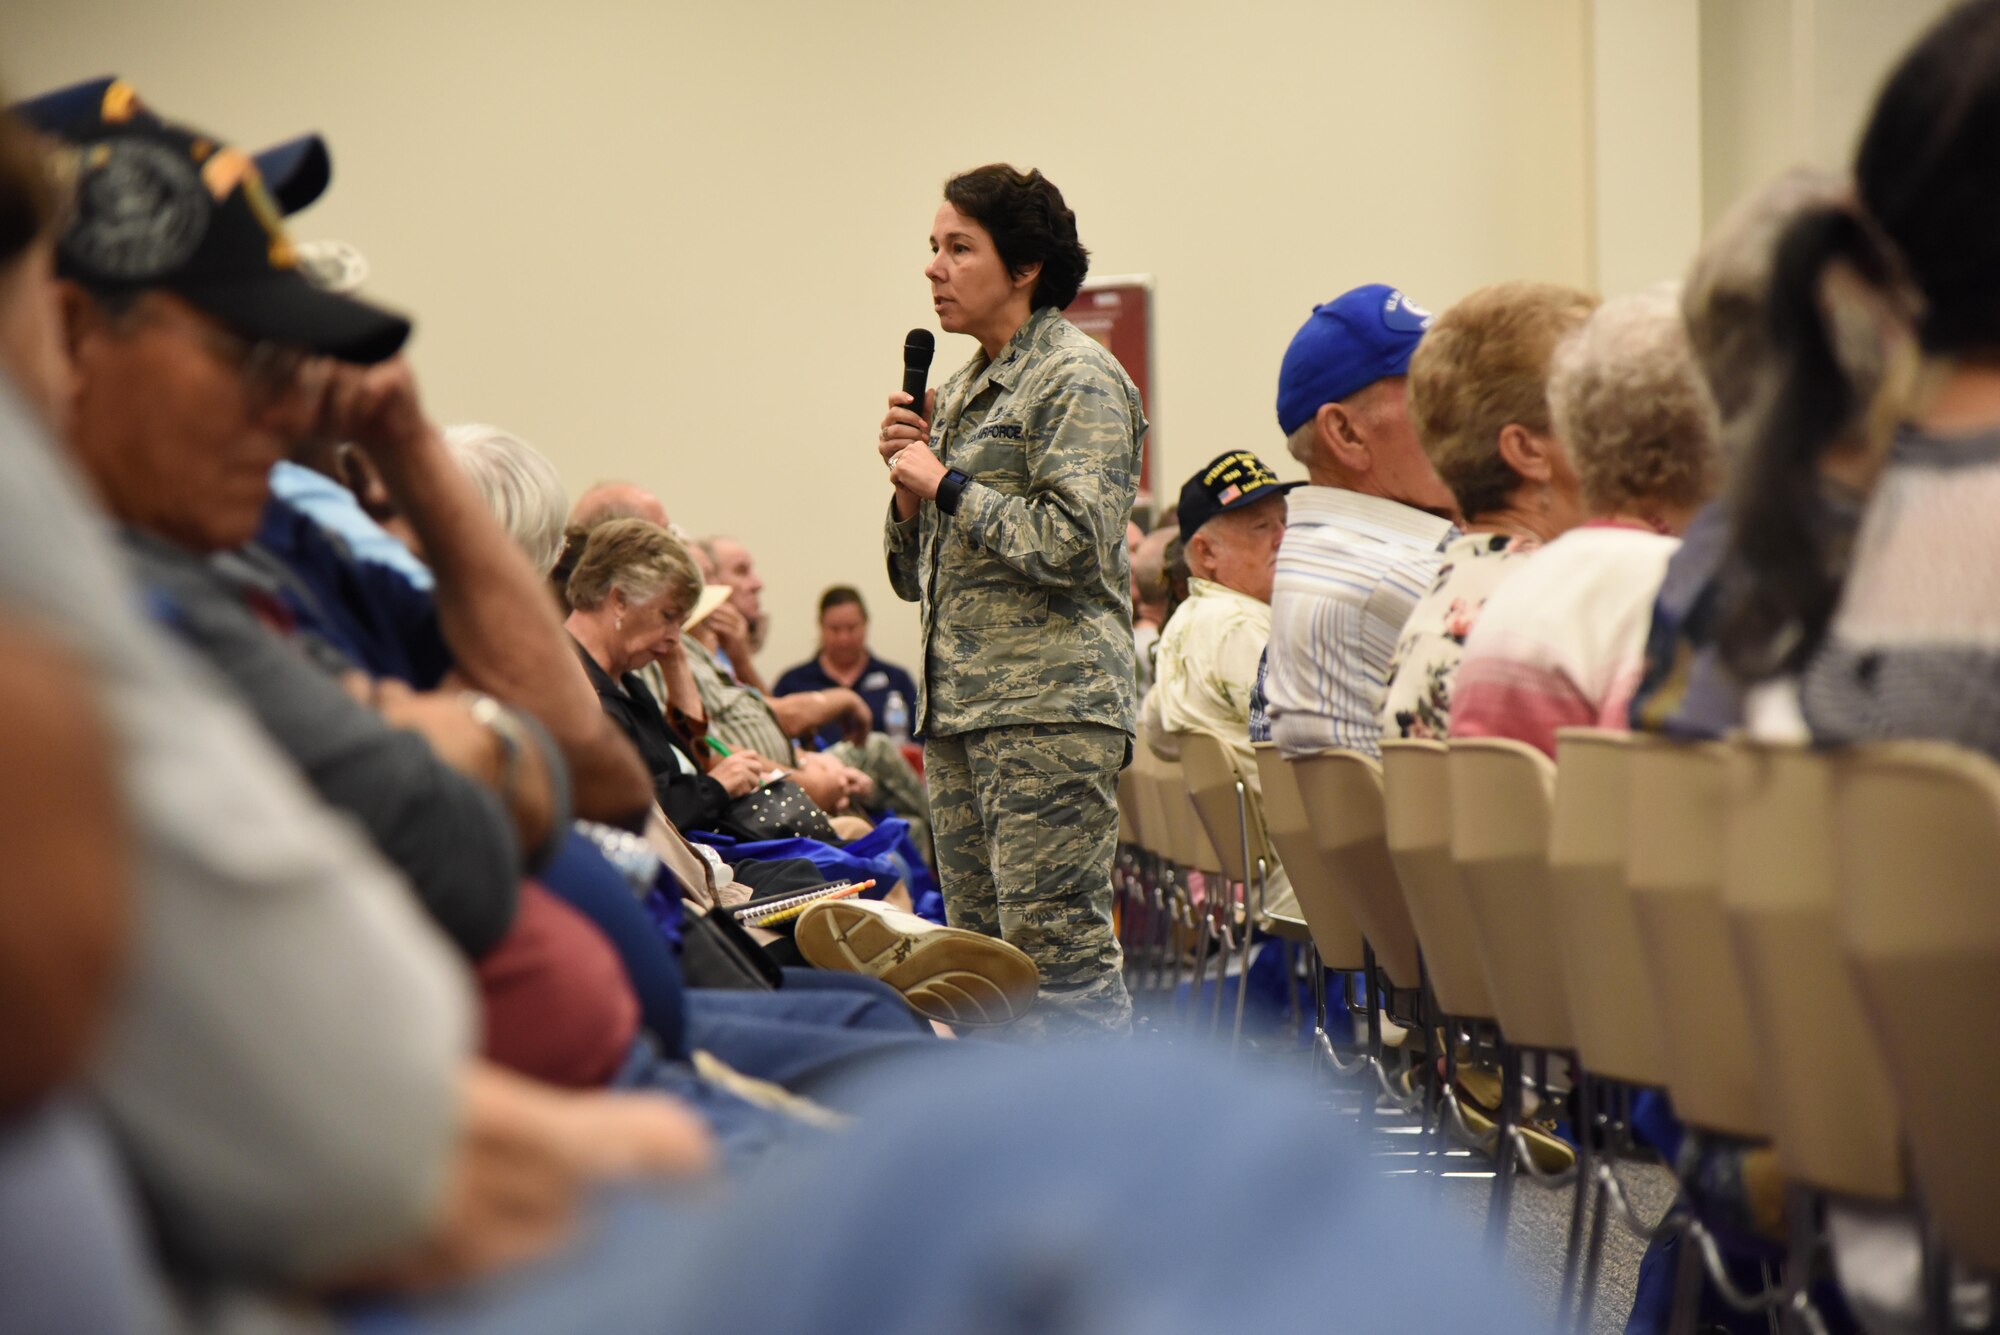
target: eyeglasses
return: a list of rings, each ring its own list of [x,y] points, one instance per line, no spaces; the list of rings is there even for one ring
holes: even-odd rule
[[[136,319],[169,327],[200,342],[219,359],[234,367],[243,385],[249,411],[254,415],[319,392],[327,371],[326,359],[310,350],[271,340],[254,340],[243,337],[207,317],[189,319],[172,312],[169,306],[156,302],[144,302],[133,311]]]

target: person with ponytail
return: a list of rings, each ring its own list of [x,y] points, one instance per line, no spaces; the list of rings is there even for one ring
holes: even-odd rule
[[[1802,723],[1821,741],[1933,736],[2000,754],[2000,539],[1992,519],[2000,509],[2000,163],[1991,150],[2000,132],[2000,0],[1973,0],[1947,13],[1909,52],[1884,84],[1860,143],[1851,198],[1804,211],[1788,226],[1776,250],[1769,300],[1770,369],[1761,421],[1739,476],[1722,589],[1719,646],[1730,669],[1751,684],[1795,676]],[[1858,531],[1849,541],[1841,515],[1866,500]]]

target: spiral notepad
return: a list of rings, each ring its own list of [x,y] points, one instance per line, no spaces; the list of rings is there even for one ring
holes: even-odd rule
[[[874,886],[874,880],[831,883],[808,890],[738,906],[731,911],[737,922],[743,925],[768,928],[795,918],[813,904],[827,900],[857,895]]]

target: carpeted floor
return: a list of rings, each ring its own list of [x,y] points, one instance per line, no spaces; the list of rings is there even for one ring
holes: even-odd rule
[[[1431,1193],[1484,1226],[1493,1185],[1489,1162],[1454,1145],[1442,1167],[1413,1114],[1396,1113],[1378,1102],[1368,1127],[1387,1172],[1408,1179],[1410,1191]],[[1574,1203],[1574,1186],[1546,1187],[1523,1176],[1517,1179],[1510,1212],[1506,1252],[1508,1270],[1543,1301],[1554,1331]],[[1646,1243],[1613,1220],[1607,1228],[1591,1325],[1594,1335],[1616,1335],[1624,1329]],[[1617,1171],[1633,1209],[1643,1221],[1656,1221],[1664,1215],[1675,1194],[1674,1178],[1663,1166],[1621,1162]],[[1337,1116],[1360,1118],[1362,1092],[1359,1077],[1330,1077],[1329,1104]]]

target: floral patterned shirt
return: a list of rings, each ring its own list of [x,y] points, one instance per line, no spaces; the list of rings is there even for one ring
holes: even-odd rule
[[[1449,732],[1451,685],[1463,654],[1463,646],[1490,594],[1508,574],[1519,568],[1521,559],[1541,547],[1537,538],[1500,533],[1470,533],[1451,539],[1442,550],[1442,567],[1404,625],[1393,654],[1381,718],[1384,738],[1444,739]]]

